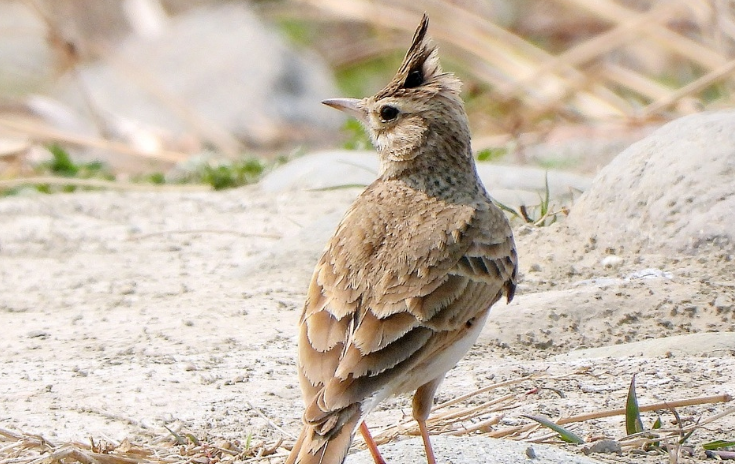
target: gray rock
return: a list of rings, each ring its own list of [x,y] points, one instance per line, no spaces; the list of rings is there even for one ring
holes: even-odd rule
[[[735,230],[732,219],[735,213],[735,110],[693,115],[671,122],[623,152],[599,173],[591,187],[579,200],[570,214],[569,224],[596,238],[601,247],[623,247],[628,250],[674,250],[694,252],[700,247],[709,244],[728,250],[735,250]]]
[[[260,187],[267,192],[275,192],[291,190],[328,189],[351,185],[366,186],[375,180],[378,175],[379,166],[377,155],[373,152],[363,151],[331,150],[313,153],[295,159],[279,167],[265,176],[259,183]]]
[[[622,448],[620,442],[613,440],[606,439],[594,442],[590,447],[584,450],[585,454],[597,453],[601,454],[616,453],[622,453]]]
[[[438,462],[449,464],[465,464],[482,463],[505,464],[527,464],[531,463],[540,464],[599,464],[600,461],[565,450],[561,447],[542,444],[531,444],[523,442],[472,436],[465,436],[459,437],[441,435],[432,437],[432,442]],[[395,441],[380,446],[381,453],[387,462],[400,463],[416,463],[425,462],[425,453],[422,440],[418,437],[407,440]],[[374,462],[367,450],[351,454],[345,461],[349,464],[373,464]]]
[[[355,185],[368,186],[378,175],[379,165],[376,152],[370,151],[332,150],[310,154],[294,160],[270,173],[260,183],[261,187],[268,192],[304,189],[323,189]],[[492,196],[499,201],[510,206],[535,205],[539,203],[544,191],[547,171],[539,168],[523,166],[509,166],[484,163],[478,163],[478,173]],[[548,171],[548,176],[550,195],[558,202],[564,201],[571,193],[584,191],[592,182],[588,177],[557,171]]]
[[[733,297],[729,295],[722,293],[717,296],[713,304],[718,311],[719,312],[728,312],[732,310],[735,305],[733,301]]]
[[[542,193],[545,189],[546,180],[547,176],[550,194],[552,198],[563,198],[573,195],[578,195],[590,187],[592,181],[589,177],[572,173],[529,166],[500,165],[489,163],[478,163],[477,167],[478,173],[487,189],[491,192],[497,188],[511,189]],[[538,195],[535,202],[538,203]]]
[[[15,94],[23,94],[36,91],[54,77],[53,63],[54,59],[46,41],[46,27],[40,17],[35,13],[33,9],[23,2],[0,2],[0,31],[2,31],[2,40],[0,40],[0,87],[3,91],[4,96]]]
[[[294,138],[301,139],[306,134],[337,129],[341,119],[335,112],[318,104],[322,99],[334,96],[338,93],[331,73],[320,58],[305,50],[293,50],[242,3],[229,3],[196,8],[171,19],[161,35],[155,38],[127,37],[115,51],[115,57],[80,68],[81,77],[94,103],[113,128],[130,120],[167,130],[182,136],[193,131],[207,139],[226,139],[225,131],[253,145],[268,145]],[[73,104],[81,110],[86,108],[75,81],[69,77],[64,80],[57,93],[60,99]]]

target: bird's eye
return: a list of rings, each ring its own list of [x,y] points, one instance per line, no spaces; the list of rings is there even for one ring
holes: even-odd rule
[[[387,122],[392,120],[396,118],[400,110],[392,106],[387,105],[380,108],[380,117],[383,122]]]

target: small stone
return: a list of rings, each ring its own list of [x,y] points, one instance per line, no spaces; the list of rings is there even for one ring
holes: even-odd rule
[[[230,380],[226,380],[223,385],[234,385],[234,384],[247,382],[249,380],[249,376],[239,375]]]
[[[50,337],[50,333],[40,330],[34,330],[29,332],[28,332],[27,336],[30,338],[35,338],[46,339]]]
[[[530,459],[536,459],[537,457],[536,453],[533,447],[531,446],[529,446],[525,451],[526,456]]]
[[[733,305],[734,307],[733,300],[727,295],[723,294],[719,294],[714,301],[714,305],[718,312],[718,313],[727,312],[733,310]]]
[[[604,267],[609,268],[616,268],[621,266],[624,260],[621,257],[613,255],[609,255],[607,256],[601,260],[601,263]]]
[[[525,236],[530,235],[536,231],[536,228],[525,225],[523,225],[518,229],[517,234],[519,236]]]
[[[529,269],[529,272],[541,272],[542,268],[541,267],[538,263],[535,263],[531,265]]]
[[[119,293],[122,295],[130,295],[135,293],[137,284],[135,283],[137,282],[129,282],[120,286]]]
[[[615,440],[601,440],[592,444],[589,448],[589,453],[598,453],[602,454],[615,453],[621,453],[622,449],[620,443]]]

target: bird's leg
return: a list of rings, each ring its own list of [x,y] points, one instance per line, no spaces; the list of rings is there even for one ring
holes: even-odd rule
[[[428,464],[436,464],[436,460],[426,424],[426,421],[433,405],[434,396],[437,389],[443,380],[443,375],[418,388],[413,398],[413,418],[417,421],[424,445]]]
[[[382,456],[377,446],[377,444],[373,438],[364,420],[360,425],[359,429],[374,461],[377,464],[386,464],[386,462]]]
[[[421,419],[416,419],[418,423],[420,432],[422,437],[425,449],[428,464],[436,464],[436,460],[426,424],[426,421]]]

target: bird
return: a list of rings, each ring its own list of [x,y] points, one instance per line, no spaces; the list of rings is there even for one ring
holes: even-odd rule
[[[314,269],[299,322],[297,365],[304,404],[303,427],[285,463],[290,464],[343,464],[357,430],[361,432],[376,464],[385,463],[364,419],[382,400],[395,395],[413,392],[412,411],[423,440],[428,464],[437,463],[426,424],[439,384],[475,342],[493,305],[504,297],[510,303],[516,290],[518,259],[511,227],[505,215],[493,202],[479,178],[472,152],[468,118],[460,95],[461,81],[441,68],[436,45],[427,34],[429,18],[424,14],[400,67],[393,79],[377,94],[362,99],[338,98],[322,102],[360,120],[379,155],[379,176],[356,199],[345,214]]]

